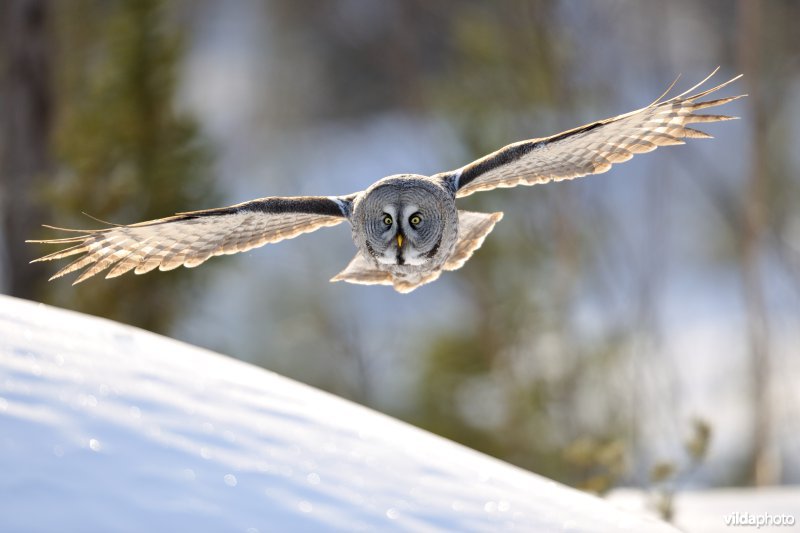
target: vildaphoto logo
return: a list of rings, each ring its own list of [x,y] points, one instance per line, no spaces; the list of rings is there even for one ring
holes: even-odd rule
[[[773,526],[794,526],[796,522],[795,517],[791,514],[784,513],[778,514],[774,514],[766,512],[762,513],[738,512],[733,512],[724,516],[725,526],[747,526],[759,528]]]

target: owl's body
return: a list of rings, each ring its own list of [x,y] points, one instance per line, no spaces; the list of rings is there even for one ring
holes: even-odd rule
[[[398,291],[405,292],[425,282],[433,275],[437,276],[455,248],[458,235],[458,221],[455,192],[442,180],[420,175],[405,174],[382,178],[354,199],[350,218],[353,240],[358,250],[356,257],[346,269],[333,279],[337,280],[357,282],[369,278],[373,283],[392,284]]]
[[[483,190],[558,181],[607,171],[614,164],[664,145],[683,144],[685,138],[711,136],[687,126],[691,123],[727,120],[728,116],[694,114],[697,110],[730,102],[741,96],[705,101],[698,100],[739,78],[689,96],[685,96],[708,80],[669,100],[659,100],[644,108],[549,137],[514,143],[456,170],[429,176],[402,174],[382,178],[362,192],[336,197],[268,197],[228,207],[184,213],[157,220],[96,230],[68,230],[77,236],[39,241],[72,246],[36,260],[53,260],[78,254],[79,258],[56,273],[52,279],[85,267],[75,284],[109,268],[108,279],[133,270],[137,275],[154,269],[169,270],[180,266],[195,267],[214,255],[233,254],[348,220],[357,252],[350,264],[331,281],[391,285],[400,292],[408,292],[439,277],[442,271],[459,269],[481,244],[504,214],[470,212],[457,209],[456,199]]]

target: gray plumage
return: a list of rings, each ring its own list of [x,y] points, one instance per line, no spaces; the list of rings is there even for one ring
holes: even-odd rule
[[[74,284],[107,270],[106,278],[112,278],[133,270],[135,274],[199,265],[212,256],[237,253],[346,221],[352,225],[352,236],[358,252],[348,266],[330,281],[390,285],[403,294],[438,278],[442,271],[459,269],[479,247],[503,215],[461,211],[456,208],[456,199],[483,190],[564,180],[608,171],[612,165],[664,145],[683,144],[685,138],[709,138],[709,134],[687,127],[693,123],[721,121],[736,117],[696,114],[698,110],[724,104],[744,95],[704,101],[699,100],[741,77],[689,96],[716,72],[682,94],[629,113],[589,124],[546,138],[534,139],[511,144],[459,169],[429,176],[407,174],[385,177],[362,192],[336,197],[268,197],[222,208],[183,213],[161,219],[94,230],[55,229],[76,234],[66,238],[28,241],[68,246],[34,261],[45,261],[78,255],[77,259],[57,272],[51,280],[84,268]]]

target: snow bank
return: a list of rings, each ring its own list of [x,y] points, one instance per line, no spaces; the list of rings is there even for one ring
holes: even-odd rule
[[[675,531],[665,524],[621,511],[604,501],[514,467],[362,407],[250,365],[188,345],[119,324],[0,295],[0,528],[4,531],[222,531],[229,532],[341,530],[488,531]]]

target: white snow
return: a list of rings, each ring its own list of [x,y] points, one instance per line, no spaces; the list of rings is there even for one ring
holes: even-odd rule
[[[116,323],[0,295],[0,530],[12,532],[39,531],[223,531],[228,532],[341,530],[468,531],[675,531],[664,523],[621,510],[604,501],[517,468],[352,403],[234,359]]]

